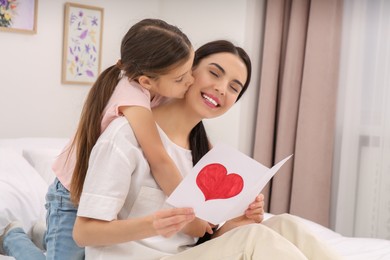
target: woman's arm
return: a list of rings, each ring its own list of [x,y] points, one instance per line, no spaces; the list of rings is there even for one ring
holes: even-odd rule
[[[185,225],[194,220],[195,216],[193,210],[190,208],[175,208],[173,209],[167,209],[158,211],[152,215],[140,218],[120,220],[106,221],[83,217],[77,217],[75,223],[73,231],[73,237],[76,243],[80,246],[96,246],[109,245],[138,240],[158,235],[169,237],[180,231]]]

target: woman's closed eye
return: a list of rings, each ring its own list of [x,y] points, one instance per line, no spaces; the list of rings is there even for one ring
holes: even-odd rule
[[[234,92],[239,93],[241,89],[240,87],[234,85],[230,85],[230,87]]]
[[[230,89],[236,93],[239,93],[241,91],[242,87],[237,84],[234,81],[233,83],[229,85]],[[212,70],[208,71],[210,72],[210,74],[217,78],[221,78],[220,77],[219,73]]]
[[[218,73],[211,70],[209,72],[214,76],[218,78],[219,78],[219,74]]]

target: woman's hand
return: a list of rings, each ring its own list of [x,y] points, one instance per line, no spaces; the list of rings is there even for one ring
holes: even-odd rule
[[[206,233],[212,234],[213,232],[212,227],[214,226],[209,223],[208,222],[198,218],[194,218],[196,219],[190,223],[183,228],[182,231],[184,233],[192,237],[203,237],[205,234]]]
[[[191,222],[195,219],[195,215],[192,208],[173,208],[171,209],[166,209],[158,211],[154,213],[153,226],[157,233],[157,234],[167,238],[172,236],[178,232],[183,229],[184,226]]]
[[[263,221],[264,217],[264,197],[262,193],[255,198],[254,202],[251,203],[245,211],[244,215],[241,216],[230,220],[225,223],[214,235],[213,237],[216,237],[221,235],[239,226],[256,223],[260,223]]]
[[[247,224],[256,223],[260,223],[263,221],[264,217],[264,198],[263,194],[259,194],[255,199],[248,207],[245,211],[244,215],[230,220],[226,223],[230,222],[234,222],[234,226],[239,226]]]
[[[260,223],[263,221],[264,217],[264,196],[263,194],[259,194],[255,199],[255,201],[250,204],[245,212],[245,214],[246,218],[247,218],[254,221],[256,223]]]

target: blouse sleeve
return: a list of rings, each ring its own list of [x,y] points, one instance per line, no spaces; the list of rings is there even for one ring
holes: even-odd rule
[[[125,154],[113,143],[107,140],[96,144],[92,151],[88,170],[79,204],[77,215],[85,217],[109,221],[116,219],[119,212],[123,206],[125,200],[130,186],[132,173],[136,165],[135,158]]]

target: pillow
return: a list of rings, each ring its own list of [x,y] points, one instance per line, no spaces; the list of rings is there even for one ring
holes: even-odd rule
[[[25,138],[0,138],[0,148],[5,148],[14,150],[19,153],[21,154],[24,149],[63,149],[69,140],[68,138],[57,138],[35,137],[27,137]]]
[[[18,220],[22,223],[25,231],[29,232],[31,228],[36,221],[45,219],[46,210],[44,206],[45,202],[45,197],[48,187],[46,183],[33,167],[23,158],[23,156],[12,150],[0,148],[0,189],[1,193],[0,198],[0,234],[2,234],[5,228],[11,221]]]
[[[49,186],[53,181],[55,177],[55,175],[52,170],[52,165],[57,156],[61,153],[61,150],[57,149],[25,149],[22,153],[24,158],[29,162],[45,181]]]

